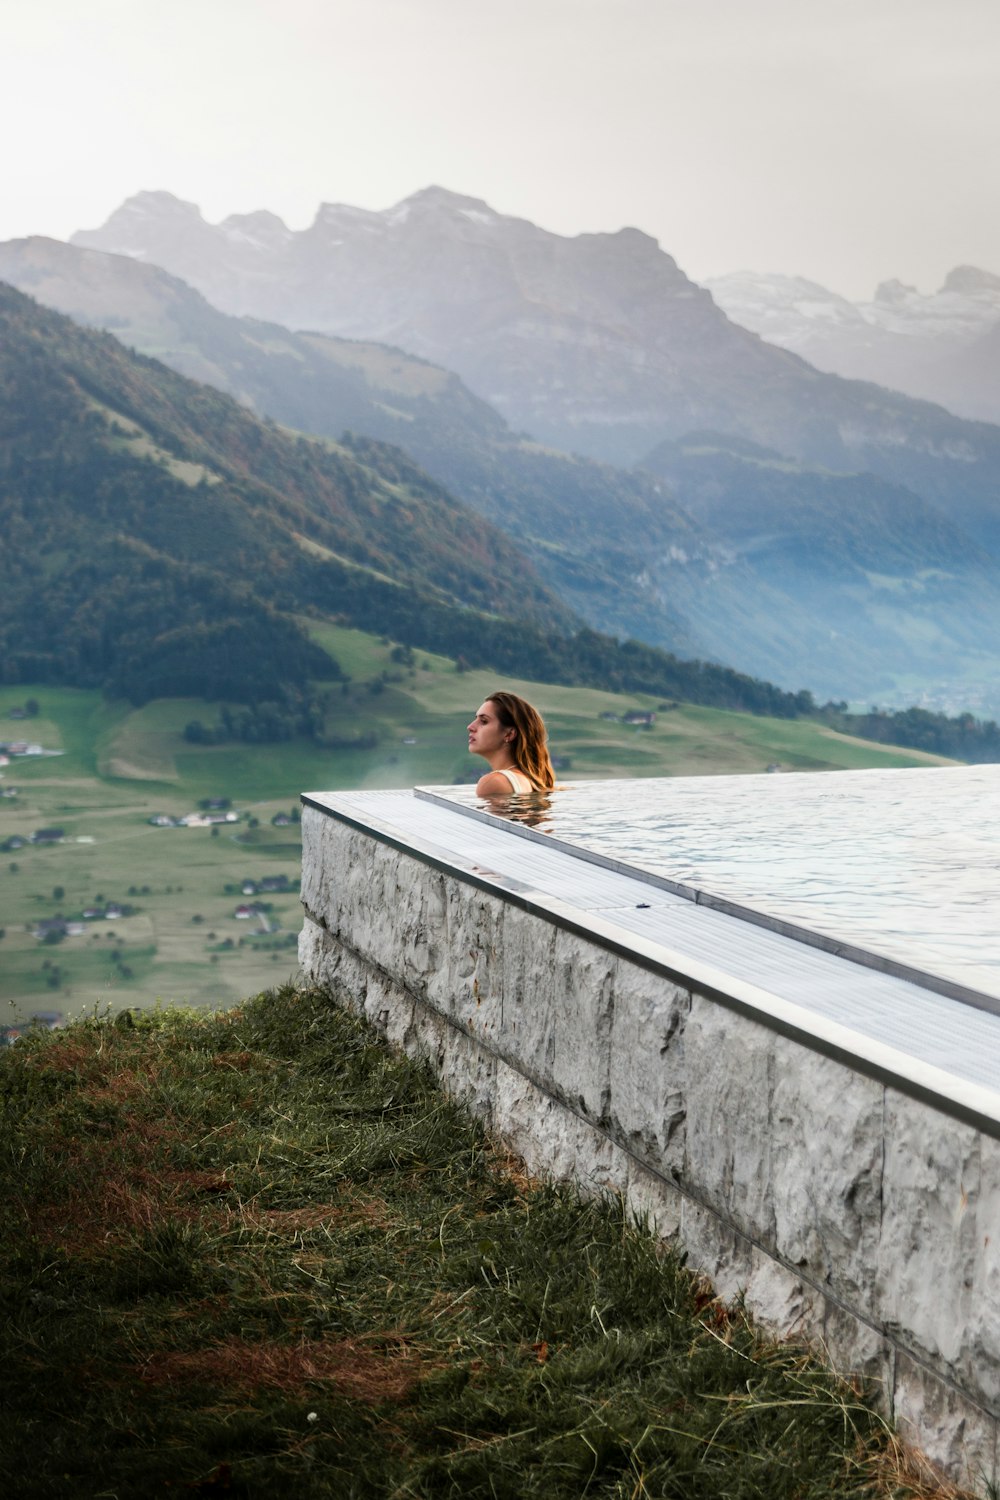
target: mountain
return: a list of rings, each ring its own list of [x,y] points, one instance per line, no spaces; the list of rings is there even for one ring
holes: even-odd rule
[[[645,640],[688,656],[707,656],[789,685],[806,683],[820,695],[897,702],[923,692],[932,703],[997,709],[1000,687],[982,659],[983,622],[1000,618],[981,552],[920,498],[870,476],[815,474],[789,460],[761,465],[710,460],[704,442],[663,445],[649,462],[656,473],[623,470],[554,452],[512,432],[494,410],[470,393],[456,376],[415,357],[378,344],[293,333],[277,325],[222,314],[175,276],[133,259],[35,238],[0,244],[0,275],[61,310],[114,331],[123,340],[238,395],[256,411],[322,435],[341,437],[344,427],[404,446],[421,467],[511,536],[565,603],[596,629]],[[745,500],[763,474],[782,476],[780,542],[770,547],[746,532]],[[958,702],[950,649],[963,652],[975,678],[963,678]],[[848,573],[834,573],[837,554],[855,559]],[[965,624],[974,601],[980,617],[971,638]],[[901,559],[898,534],[902,530],[912,541]],[[713,504],[705,504],[710,466]]]
[[[894,279],[879,286],[871,303],[854,303],[805,278],[742,271],[711,279],[704,283],[720,307],[735,322],[777,346],[795,352],[823,371],[870,381],[939,404],[961,417],[1000,423],[1000,276],[966,265],[950,272],[940,290],[928,296]]]
[[[247,676],[273,685],[298,664],[314,675],[322,664],[292,615],[296,611],[339,612],[359,579],[392,578],[452,612],[491,611],[547,629],[569,630],[574,622],[509,540],[450,497],[397,451],[370,443],[353,452],[295,438],[257,420],[230,399],[127,351],[112,337],[82,330],[64,317],[45,311],[11,287],[0,286],[0,523],[5,544],[0,565],[0,651],[7,679],[51,676],[141,694],[140,676],[158,677],[153,661],[166,635],[173,668],[182,671],[185,647],[215,631],[220,661],[230,650],[236,620],[261,651],[258,665],[241,660],[230,697],[248,697]],[[186,672],[218,689],[215,670],[192,656]],[[277,650],[288,654],[285,669],[272,660]]]
[[[837,692],[828,675],[830,663],[837,660],[845,690],[872,699],[898,701],[905,683],[912,698],[936,684],[928,699],[936,704],[995,712],[1000,699],[995,645],[1000,618],[1000,584],[996,557],[975,546],[935,507],[910,492],[869,475],[842,475],[805,470],[777,452],[723,434],[703,433],[659,445],[646,462],[684,496],[686,506],[705,529],[724,536],[734,556],[752,564],[756,576],[777,596],[821,625],[830,638],[816,657],[815,689],[833,696]],[[790,628],[795,612],[777,616],[776,628]],[[867,694],[857,691],[862,680],[870,686]]]
[[[448,367],[511,423],[549,445],[616,463],[633,464],[661,442],[699,430],[726,432],[778,451],[805,465],[845,472],[869,471],[935,502],[982,544],[1000,548],[1000,428],[963,421],[937,407],[868,384],[825,374],[731,322],[708,293],[691,282],[652,238],[637,229],[567,238],[495,212],[482,201],[430,187],[384,213],[323,204],[312,227],[293,233],[269,215],[236,216],[212,227],[193,206],[160,192],[130,198],[101,229],[74,235],[73,243],[137,257],[177,273],[222,309],[329,334],[381,340]]]
[[[227,391],[256,413],[302,431],[339,440],[348,431],[402,446],[422,468],[518,542],[568,604],[597,628],[625,636],[634,635],[687,655],[718,655],[722,642],[702,638],[683,615],[683,597],[698,594],[713,548],[655,479],[550,451],[510,431],[503,419],[451,373],[389,346],[292,332],[278,325],[223,314],[181,280],[151,265],[37,237],[0,244],[0,277],[77,320],[112,332],[123,341],[185,374]],[[691,562],[669,598],[660,599],[632,583],[644,570],[649,546],[665,553],[680,548]]]
[[[648,646],[617,642],[587,629],[542,585],[530,562],[509,538],[450,496],[398,449],[359,436],[347,447],[291,434],[256,418],[230,398],[127,350],[111,335],[87,330],[0,283],[0,667],[4,680],[94,684],[131,699],[197,694],[254,705],[253,734],[315,727],[324,710],[311,693],[314,680],[336,681],[340,669],[309,637],[309,621],[334,618],[381,632],[405,645],[448,651],[470,663],[546,681],[595,684],[793,716],[811,702],[723,667],[683,661]]]

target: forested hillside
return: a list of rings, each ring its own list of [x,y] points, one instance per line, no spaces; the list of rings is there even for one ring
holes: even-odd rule
[[[34,237],[0,244],[0,275],[47,304],[232,395],[257,415],[349,447],[373,439],[398,445],[437,482],[507,535],[564,603],[594,630],[639,639],[681,655],[733,663],[749,674],[834,697],[899,704],[911,696],[940,707],[995,711],[1000,695],[991,643],[1000,625],[996,564],[946,514],[912,491],[871,474],[819,472],[733,434],[697,433],[661,446],[647,460],[651,470],[627,470],[546,448],[510,426],[448,370],[385,345],[291,330],[259,319],[226,315],[177,278],[150,262]]]
[[[297,438],[250,416],[233,401],[129,352],[108,336],[82,330],[8,288],[0,288],[0,524],[2,528],[0,623],[5,678],[74,681],[137,697],[197,690],[244,700],[289,679],[336,673],[289,616],[309,604],[335,614],[340,576],[390,577],[443,604],[516,615],[548,628],[570,629],[573,617],[545,590],[511,542],[461,506],[398,452],[370,442],[360,454]]]
[[[681,661],[665,652],[586,631],[546,589],[513,542],[451,497],[398,450],[368,439],[345,446],[307,440],[260,421],[232,400],[69,320],[0,284],[0,668],[6,681],[49,681],[101,687],[134,700],[194,691],[238,702],[283,701],[314,679],[337,679],[339,667],[310,641],[296,615],[343,619],[415,646],[443,649],[467,662],[553,681],[643,690],[716,705],[791,716],[811,706],[810,694],[789,692],[720,666]],[[296,705],[308,723],[309,702]]]

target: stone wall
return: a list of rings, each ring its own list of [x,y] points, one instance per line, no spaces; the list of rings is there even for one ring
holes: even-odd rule
[[[710,1276],[722,1297],[743,1293],[751,1311],[771,1327],[821,1342],[838,1369],[875,1377],[902,1433],[956,1477],[977,1482],[996,1477],[1000,1371],[1000,1141],[775,1030],[535,913],[308,806],[304,810],[302,968],[410,1053],[431,1059],[445,1086],[468,1101],[537,1174],[571,1177],[588,1188],[621,1192]]]

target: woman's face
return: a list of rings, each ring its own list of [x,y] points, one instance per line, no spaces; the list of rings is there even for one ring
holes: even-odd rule
[[[487,757],[502,748],[511,732],[501,724],[494,705],[491,700],[486,700],[477,711],[468,727],[469,751]]]

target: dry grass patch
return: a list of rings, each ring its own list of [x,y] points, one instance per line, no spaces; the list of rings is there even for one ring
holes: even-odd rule
[[[219,1345],[195,1351],[157,1352],[137,1367],[138,1377],[149,1384],[164,1385],[183,1383],[215,1386],[232,1394],[251,1394],[267,1388],[291,1395],[306,1395],[309,1385],[331,1382],[340,1395],[371,1406],[408,1399],[421,1372],[420,1360],[401,1341],[390,1351],[349,1339],[331,1342],[302,1341],[292,1346],[275,1341],[255,1344],[234,1337]],[[385,1342],[392,1342],[392,1335],[385,1335]]]

